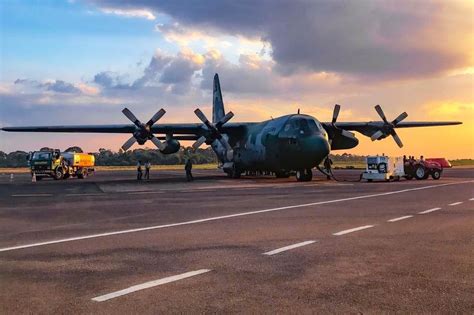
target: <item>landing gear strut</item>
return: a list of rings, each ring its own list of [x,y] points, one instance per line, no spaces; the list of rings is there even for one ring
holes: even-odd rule
[[[296,173],[296,177],[297,181],[311,181],[312,179],[312,170],[310,169],[304,169],[302,170],[298,170]]]

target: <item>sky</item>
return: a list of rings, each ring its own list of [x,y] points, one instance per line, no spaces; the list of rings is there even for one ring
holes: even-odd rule
[[[193,111],[198,107],[210,115],[213,74],[219,73],[226,110],[235,112],[234,121],[260,121],[300,111],[323,121],[330,121],[334,104],[342,104],[339,121],[363,121],[380,120],[373,106],[380,104],[390,120],[405,110],[408,114],[406,121],[445,120],[463,121],[463,125],[443,127],[398,130],[404,146],[401,150],[391,138],[374,142],[360,134],[356,134],[361,143],[354,149],[332,153],[407,155],[455,158],[474,158],[474,5],[473,1],[411,0],[400,1],[388,0],[360,1],[254,0],[153,0],[7,0],[0,3],[0,126],[91,124],[112,124],[129,123],[120,111],[126,106],[145,121],[163,106],[167,112],[160,122],[199,122]],[[45,146],[63,149],[76,144],[89,152],[104,148],[117,151],[130,135],[9,133],[0,132],[0,151],[35,150]]]

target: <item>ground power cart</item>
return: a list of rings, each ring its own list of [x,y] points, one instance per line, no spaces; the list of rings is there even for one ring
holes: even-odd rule
[[[368,156],[366,159],[366,169],[362,175],[362,179],[364,179],[370,182],[375,181],[383,181],[398,180],[405,176],[403,158],[398,157],[378,156]]]

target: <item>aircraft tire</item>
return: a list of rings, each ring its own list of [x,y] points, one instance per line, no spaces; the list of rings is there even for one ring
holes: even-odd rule
[[[275,172],[276,179],[277,178],[289,178],[290,176],[289,172],[283,171],[279,171]]]
[[[302,182],[306,181],[310,181],[312,178],[312,173],[311,169],[307,169],[305,170],[297,170],[296,175],[297,182],[298,181]]]

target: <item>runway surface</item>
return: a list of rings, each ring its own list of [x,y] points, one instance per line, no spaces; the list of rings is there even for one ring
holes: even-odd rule
[[[32,183],[28,175],[0,175],[0,314],[34,313],[261,313],[296,313],[305,312],[372,313],[387,312],[432,313],[447,312],[474,313],[474,169],[449,169],[440,180],[408,181],[381,183],[352,182],[361,171],[337,171],[337,177],[351,181],[327,181],[318,176],[311,182],[299,183],[293,178],[249,177],[238,180],[227,179],[220,171],[194,171],[195,181],[187,184],[182,171],[153,171],[151,181],[136,182],[133,172],[103,172],[84,180],[44,181]]]

